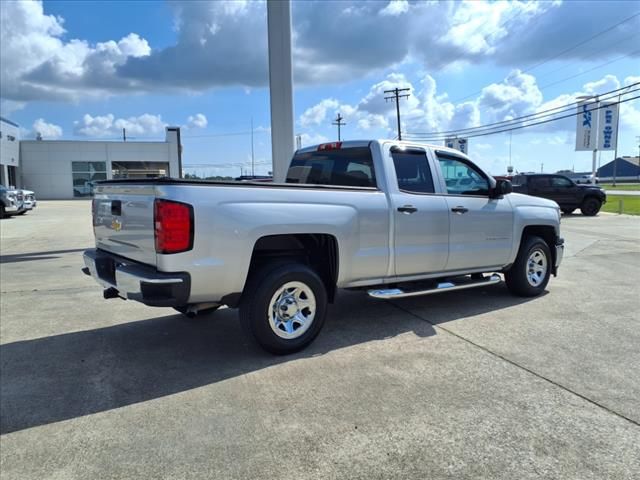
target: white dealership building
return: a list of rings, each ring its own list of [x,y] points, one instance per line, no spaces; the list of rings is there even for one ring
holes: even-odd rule
[[[20,180],[19,175],[20,158],[19,154],[20,130],[19,125],[4,118],[0,117],[0,183],[6,187],[18,185]]]
[[[71,199],[91,196],[94,181],[107,179],[126,178],[145,178],[159,176],[181,177],[181,147],[179,127],[166,127],[165,141],[92,141],[60,140],[23,140],[19,142],[19,160],[20,164],[18,186],[35,191],[38,199]]]

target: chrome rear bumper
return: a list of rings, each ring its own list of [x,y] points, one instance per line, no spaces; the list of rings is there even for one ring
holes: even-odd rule
[[[187,304],[190,291],[190,277],[188,273],[163,273],[150,266],[131,261],[97,249],[89,249],[84,252],[83,257],[86,268],[82,269],[84,273],[91,276],[101,285],[105,288],[105,298],[117,296],[126,299],[135,300],[150,306],[181,306]],[[116,294],[112,294],[115,290]]]

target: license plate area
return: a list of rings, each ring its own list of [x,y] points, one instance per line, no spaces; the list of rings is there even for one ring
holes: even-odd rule
[[[113,285],[116,285],[116,278],[115,274],[116,270],[116,262],[112,259],[107,257],[103,257],[95,260],[96,271],[100,279],[101,279]]]

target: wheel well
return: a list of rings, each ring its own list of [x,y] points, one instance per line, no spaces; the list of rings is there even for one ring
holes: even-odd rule
[[[600,203],[602,203],[602,199],[600,198],[596,195],[590,194],[592,195],[585,195],[582,201],[582,203],[590,199],[594,199],[598,201]]]
[[[556,235],[554,227],[550,226],[528,226],[524,228],[521,240],[521,245],[527,237],[532,236],[537,236],[543,239],[548,246],[551,253],[552,258],[553,262],[552,265],[555,265],[556,257],[556,247],[555,249],[556,241]]]
[[[248,276],[256,269],[268,262],[273,261],[294,260],[306,264],[318,274],[325,285],[329,302],[334,302],[338,272],[338,245],[335,237],[328,234],[284,234],[261,237],[254,246]]]

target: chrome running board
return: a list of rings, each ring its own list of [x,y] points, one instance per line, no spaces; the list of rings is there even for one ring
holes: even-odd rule
[[[368,295],[375,298],[384,299],[391,299],[427,295],[452,291],[480,287],[499,283],[503,280],[496,272],[489,276],[478,280],[472,280],[457,284],[450,281],[440,282],[434,287],[427,289],[412,291],[406,291],[399,288],[387,289],[373,289],[367,291]]]

